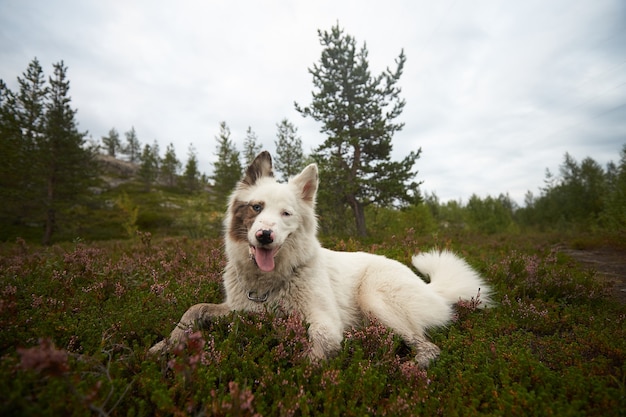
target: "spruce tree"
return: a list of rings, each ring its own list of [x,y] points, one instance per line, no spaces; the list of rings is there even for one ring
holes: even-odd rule
[[[25,194],[27,182],[26,176],[31,176],[32,163],[26,164],[27,153],[24,144],[23,137],[18,118],[18,105],[16,96],[6,85],[4,81],[0,80],[0,153],[4,162],[0,165],[0,202],[0,223],[10,224],[18,221],[20,217],[24,215],[24,205],[30,200]]]
[[[118,152],[122,149],[122,145],[120,139],[119,134],[115,128],[109,129],[108,136],[102,136],[102,142],[108,155],[112,157],[116,157],[117,152]]]
[[[179,171],[181,167],[181,163],[176,156],[174,147],[172,143],[167,146],[164,157],[161,162],[160,171],[162,180],[164,181],[166,185],[172,187],[176,185],[176,179]]]
[[[188,158],[184,169],[183,176],[184,187],[190,192],[194,192],[198,190],[200,185],[200,173],[198,167],[198,160],[196,155],[196,151],[193,145],[194,144],[190,144],[188,150]]]
[[[134,127],[134,125],[129,132],[125,132],[126,142],[125,146],[123,148],[123,153],[128,155],[128,160],[132,163],[136,163],[140,162],[141,158],[141,145]]]
[[[44,73],[39,61],[35,58],[28,66],[26,73],[23,74],[23,78],[18,77],[18,83],[20,87],[18,98],[19,105],[18,118],[26,146],[32,150],[36,145],[36,140],[44,135],[45,123],[45,104],[49,92],[49,88],[46,84]]]
[[[230,130],[227,125],[223,120],[220,124],[220,132],[216,139],[217,140],[216,151],[217,160],[214,164],[214,172],[212,176],[214,193],[217,205],[221,208],[226,204],[228,197],[242,176],[242,169],[239,152],[230,138]]]
[[[38,172],[41,168],[40,161],[36,157],[37,145],[36,141],[44,135],[44,128],[45,104],[48,93],[44,72],[36,57],[29,64],[22,76],[17,78],[19,90],[16,94],[11,91],[4,82],[0,80],[0,154],[4,157],[0,169],[0,197],[3,202],[1,211],[9,218],[12,223],[21,223],[36,211],[37,204],[41,203],[40,192],[44,185],[44,180]]]
[[[296,103],[296,109],[305,117],[311,117],[322,124],[321,132],[327,135],[326,140],[314,152],[312,156],[320,166],[320,198],[329,214],[341,212],[344,205],[348,205],[354,214],[356,230],[359,235],[366,235],[365,208],[369,204],[388,205],[408,204],[418,199],[418,183],[412,181],[416,174],[412,169],[422,150],[412,151],[402,160],[397,162],[391,160],[392,140],[394,134],[402,129],[403,123],[396,122],[406,103],[400,96],[401,89],[398,85],[406,59],[403,50],[395,61],[396,66],[394,70],[387,69],[378,76],[372,75],[369,68],[367,49],[365,45],[357,49],[356,40],[336,25],[330,31],[318,32],[323,49],[319,63],[308,70],[313,77],[314,89],[310,106],[302,107]]]
[[[604,209],[601,215],[602,224],[610,231],[620,237],[622,241],[626,241],[626,144],[623,144],[620,154],[620,161],[618,166],[613,165],[611,176],[607,179],[608,191],[605,197]]]
[[[255,158],[260,152],[262,148],[261,144],[258,143],[258,138],[256,134],[249,125],[246,133],[246,137],[244,140],[244,158],[245,166],[249,166]]]
[[[150,192],[154,183],[156,182],[159,172],[159,162],[158,147],[145,144],[140,157],[140,165],[138,175],[145,188],[145,192]]]
[[[88,187],[96,182],[97,166],[94,162],[95,149],[86,144],[86,133],[78,132],[76,117],[77,111],[72,108],[69,93],[70,83],[67,77],[67,69],[62,61],[53,65],[54,75],[46,80],[37,58],[32,60],[22,77],[18,77],[19,93],[12,93],[0,79],[0,152],[4,158],[0,173],[0,196],[3,202],[0,215],[15,224],[44,222],[43,244],[50,244],[54,231],[65,222],[63,215],[87,195]]]
[[[296,175],[303,168],[304,154],[302,148],[302,141],[297,132],[297,128],[285,118],[277,126],[277,138],[275,142],[276,150],[276,156],[274,159],[274,168],[282,174],[282,178],[285,182],[292,176]]]
[[[36,138],[37,148],[37,159],[41,164],[40,176],[45,180],[45,191],[43,197],[45,212],[45,231],[43,239],[43,244],[49,244],[56,227],[57,215],[61,209],[75,203],[80,194],[84,193],[95,178],[97,173],[93,161],[95,151],[86,147],[86,133],[79,132],[75,118],[77,111],[71,108],[71,99],[69,95],[70,82],[67,78],[67,68],[62,61],[53,65],[55,74],[49,78],[49,95],[45,107],[44,134]]]

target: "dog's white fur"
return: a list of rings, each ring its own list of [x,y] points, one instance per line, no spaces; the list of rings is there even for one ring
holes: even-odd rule
[[[477,273],[464,261],[449,251],[433,251],[416,255],[412,260],[416,269],[430,278],[430,285],[422,280],[408,266],[381,256],[360,252],[338,252],[322,248],[316,236],[317,222],[315,211],[315,198],[318,185],[318,169],[313,163],[286,183],[277,183],[272,174],[271,156],[263,151],[254,161],[230,198],[225,223],[225,249],[228,262],[224,273],[225,301],[220,304],[196,304],[185,313],[168,340],[161,341],[151,348],[150,353],[162,352],[169,346],[184,339],[186,331],[195,325],[232,311],[262,311],[270,306],[280,305],[283,309],[300,313],[309,325],[310,358],[314,360],[325,358],[339,350],[344,331],[363,322],[364,317],[372,316],[401,336],[416,352],[416,362],[424,368],[439,355],[440,349],[425,338],[427,328],[445,325],[452,318],[452,305],[461,299],[469,300],[479,293],[481,300],[488,301],[489,288]]]

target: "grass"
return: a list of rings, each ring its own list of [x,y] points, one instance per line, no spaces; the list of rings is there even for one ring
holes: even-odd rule
[[[484,274],[497,293],[495,308],[477,309],[475,303],[457,304],[455,320],[447,327],[431,330],[431,339],[443,349],[440,358],[426,372],[413,365],[411,350],[376,321],[348,332],[339,355],[319,365],[311,364],[302,353],[307,349],[306,326],[300,317],[271,312],[261,315],[235,314],[212,322],[205,328],[189,335],[189,341],[161,359],[146,357],[147,348],[166,335],[190,304],[222,301],[221,274],[225,262],[220,239],[154,238],[146,234],[135,240],[61,244],[46,248],[31,246],[21,240],[0,246],[0,415],[74,416],[295,415],[596,415],[623,415],[626,408],[626,307],[609,297],[608,289],[596,275],[553,249],[561,237],[542,235],[454,235],[418,236],[409,230],[402,238],[390,237],[371,243],[325,238],[329,248],[377,252],[407,263],[412,252],[436,246],[455,249]]]

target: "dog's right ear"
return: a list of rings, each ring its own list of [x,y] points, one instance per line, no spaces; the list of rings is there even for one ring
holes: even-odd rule
[[[273,177],[272,165],[272,161],[270,153],[266,151],[263,151],[257,156],[247,169],[244,178],[242,179],[242,183],[248,186],[254,185],[259,178],[266,176]]]
[[[318,168],[316,164],[310,164],[299,174],[289,180],[289,184],[294,185],[300,193],[302,199],[312,204],[314,204],[319,181]]]

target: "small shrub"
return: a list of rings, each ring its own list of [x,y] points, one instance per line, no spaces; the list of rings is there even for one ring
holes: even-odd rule
[[[128,237],[134,237],[138,229],[137,224],[139,210],[139,206],[135,205],[128,196],[128,193],[123,192],[116,201],[116,204],[124,214],[124,221],[122,222],[122,226],[126,232]]]
[[[607,285],[594,277],[593,271],[576,269],[574,265],[564,261],[556,251],[552,251],[541,254],[523,254],[514,251],[499,262],[491,266],[490,274],[497,283],[506,290],[510,297],[516,299],[537,298],[567,302],[598,300],[607,296]]]

